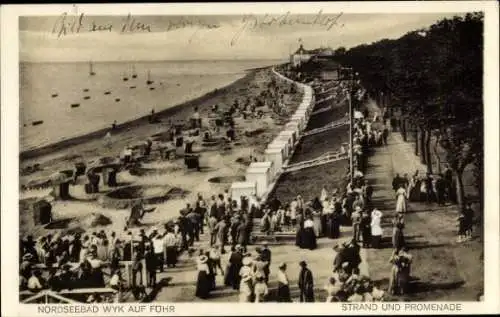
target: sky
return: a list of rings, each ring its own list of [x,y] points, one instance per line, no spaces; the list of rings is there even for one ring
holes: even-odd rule
[[[321,47],[335,48],[342,46],[349,48],[360,44],[373,42],[386,38],[391,39],[400,37],[409,31],[427,27],[441,19],[455,15],[451,13],[437,14],[332,14],[253,16],[147,16],[83,16],[80,21],[77,15],[70,13],[67,17],[58,16],[19,17],[20,41],[20,60],[34,62],[113,61],[186,60],[255,59],[286,59],[290,52],[296,50],[300,40],[306,49]],[[76,21],[77,26],[81,20],[80,31],[71,31],[71,24]]]

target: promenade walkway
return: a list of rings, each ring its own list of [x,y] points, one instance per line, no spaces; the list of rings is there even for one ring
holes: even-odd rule
[[[328,279],[331,275],[333,262],[336,252],[331,248],[336,244],[344,242],[351,238],[352,232],[350,227],[341,227],[341,237],[335,240],[323,238],[317,240],[318,247],[314,251],[301,249],[292,244],[287,244],[276,246],[269,245],[272,255],[271,272],[269,286],[270,293],[277,289],[277,277],[278,267],[281,262],[288,263],[287,273],[289,278],[292,298],[293,301],[298,301],[299,291],[297,284],[300,270],[299,262],[304,259],[308,264],[309,269],[313,272],[315,288],[315,295],[316,301],[325,301],[326,293],[323,288]],[[195,292],[197,275],[196,267],[194,262],[196,254],[191,259],[185,254],[180,258],[178,268],[168,268],[165,273],[157,273],[157,280],[163,280],[163,284],[154,295],[154,302],[179,302],[202,301],[194,296]],[[223,277],[219,271],[216,280],[217,289],[211,293],[210,298],[205,302],[220,302],[233,303],[238,302],[238,292],[224,285]],[[209,238],[207,234],[200,236],[200,242],[195,244],[195,249],[202,248],[208,251],[208,242]],[[368,273],[368,263],[364,262],[359,266],[363,275]],[[247,250],[255,255],[255,246],[249,246]],[[362,260],[365,261],[364,254],[362,250]]]
[[[474,300],[483,287],[483,265],[480,259],[482,251],[482,242],[477,239],[461,244],[456,243],[456,220],[457,214],[455,206],[439,207],[434,204],[410,203],[406,219],[405,237],[414,259],[412,270],[412,292],[404,297],[392,298],[396,300],[426,301],[431,300]],[[395,173],[412,173],[416,170],[425,171],[425,167],[413,153],[412,145],[403,141],[399,133],[394,132],[389,137],[387,146],[375,148],[368,161],[368,168],[365,176],[374,187],[374,205],[384,213],[383,221],[384,235],[382,249],[361,249],[361,256],[363,261],[360,267],[361,274],[370,276],[372,280],[379,282],[382,289],[387,289],[391,266],[388,261],[392,252],[391,237],[392,232],[391,221],[394,214],[395,198],[391,183]],[[297,281],[299,270],[298,261],[306,260],[314,276],[316,301],[324,301],[325,294],[323,287],[331,273],[331,264],[336,253],[331,249],[335,244],[351,239],[351,227],[342,227],[341,239],[331,240],[324,238],[318,240],[318,248],[312,251],[299,249],[294,245],[271,246],[272,259],[269,291],[276,290],[276,273],[280,262],[287,262],[293,300],[297,301],[298,292]],[[196,271],[193,259],[184,256],[181,260],[180,268],[170,270],[166,273],[160,274],[159,279],[169,280],[168,285],[159,290],[154,300],[160,302],[179,302],[200,301],[194,297],[196,276]],[[217,275],[217,289],[213,292],[208,302],[238,302],[238,292],[224,286],[222,275]],[[371,101],[367,104],[371,112],[380,111],[375,102]],[[196,243],[194,247],[205,247],[208,237],[204,235],[201,243]],[[249,247],[249,252],[254,252],[254,247]]]
[[[409,300],[475,300],[476,295],[481,291],[483,280],[483,262],[479,259],[482,252],[482,243],[477,239],[464,243],[456,243],[457,232],[456,219],[458,214],[454,205],[440,207],[435,204],[429,204],[417,202],[411,202],[405,218],[405,239],[414,258],[412,269],[412,275],[415,279],[412,283],[413,292],[400,299]],[[374,149],[374,154],[368,158],[369,162],[366,177],[374,188],[374,206],[384,213],[383,221],[384,237],[382,249],[367,249],[366,258],[371,268],[370,274],[372,279],[380,282],[384,290],[387,286],[391,267],[388,261],[392,252],[392,245],[391,241],[392,231],[391,219],[395,213],[395,194],[392,188],[392,180],[395,174],[414,173],[417,169],[421,173],[426,171],[425,167],[414,154],[411,143],[404,142],[399,132],[392,132],[388,139],[388,145]],[[380,111],[373,101],[368,104],[371,112]]]

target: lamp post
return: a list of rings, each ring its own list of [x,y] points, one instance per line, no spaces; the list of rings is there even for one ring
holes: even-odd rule
[[[353,120],[354,114],[352,100],[353,91],[355,80],[355,75],[357,75],[352,68],[343,68],[343,70],[347,72],[348,88],[348,93],[349,115],[349,155],[350,163],[349,174],[351,184],[353,183],[354,175],[354,162],[353,139]]]
[[[349,142],[350,170],[350,182],[352,187],[354,175],[354,161],[353,156],[354,158],[353,145],[353,117],[352,100],[352,96],[350,84],[349,82],[348,98],[349,104],[349,121],[350,119],[349,128]]]

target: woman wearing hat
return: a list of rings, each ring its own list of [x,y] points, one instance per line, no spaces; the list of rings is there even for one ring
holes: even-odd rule
[[[242,277],[248,275],[249,275],[253,280],[254,276],[253,259],[249,256],[244,256],[242,262],[242,266],[239,272],[239,276]]]
[[[405,213],[407,209],[407,194],[403,184],[400,184],[398,189],[396,192],[396,212],[401,212]]]
[[[317,247],[316,236],[314,229],[314,223],[312,219],[312,216],[309,215],[304,222],[303,236],[302,239],[303,239],[302,244],[302,248],[306,249],[313,250]]]
[[[400,212],[394,216],[392,223],[393,227],[393,231],[392,240],[393,248],[398,251],[403,247],[405,243],[403,230],[405,225],[404,224],[404,217],[403,213]]]
[[[207,299],[209,296],[211,286],[211,282],[209,278],[210,271],[207,264],[208,258],[205,254],[198,257],[198,273],[195,296],[202,299]]]
[[[256,258],[254,262],[254,270],[255,276],[262,276],[264,277],[264,281],[266,281],[266,277],[268,276],[268,272],[266,269],[269,263],[268,261],[264,261],[262,254],[260,253]]]
[[[231,286],[237,290],[240,285],[240,272],[242,265],[243,256],[241,252],[241,246],[237,245],[231,253],[229,258],[229,262],[226,271],[227,273],[225,277],[225,286]]]
[[[288,277],[286,273],[286,269],[287,267],[286,263],[281,263],[279,267],[279,270],[277,274],[278,284],[278,288],[277,301],[280,302],[291,302],[289,283]]]
[[[353,232],[353,239],[356,239],[354,240],[359,241],[360,239],[360,227],[362,215],[362,209],[360,206],[356,206],[351,216]]]
[[[400,288],[399,275],[400,277],[399,269],[400,271],[400,261],[397,250],[393,250],[393,252],[389,260],[389,261],[392,265],[390,274],[388,291],[390,294],[395,295],[399,294]]]
[[[371,217],[371,225],[370,223],[371,231],[371,246],[376,249],[380,248],[380,240],[381,242],[383,232],[381,227],[381,223],[382,213],[378,209],[374,209],[372,212]]]

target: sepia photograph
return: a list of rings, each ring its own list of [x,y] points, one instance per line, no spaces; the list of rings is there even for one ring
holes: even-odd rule
[[[181,303],[331,303],[340,305],[385,302],[440,302],[440,309],[454,310],[456,303],[485,301],[485,224],[487,217],[485,167],[485,14],[483,10],[459,11],[359,13],[318,9],[304,13],[285,9],[268,13],[241,12],[177,14],[93,14],[75,4],[48,14],[18,16],[18,79],[18,114],[18,182],[18,236],[7,237],[17,260],[19,286],[10,286],[21,304]]]

